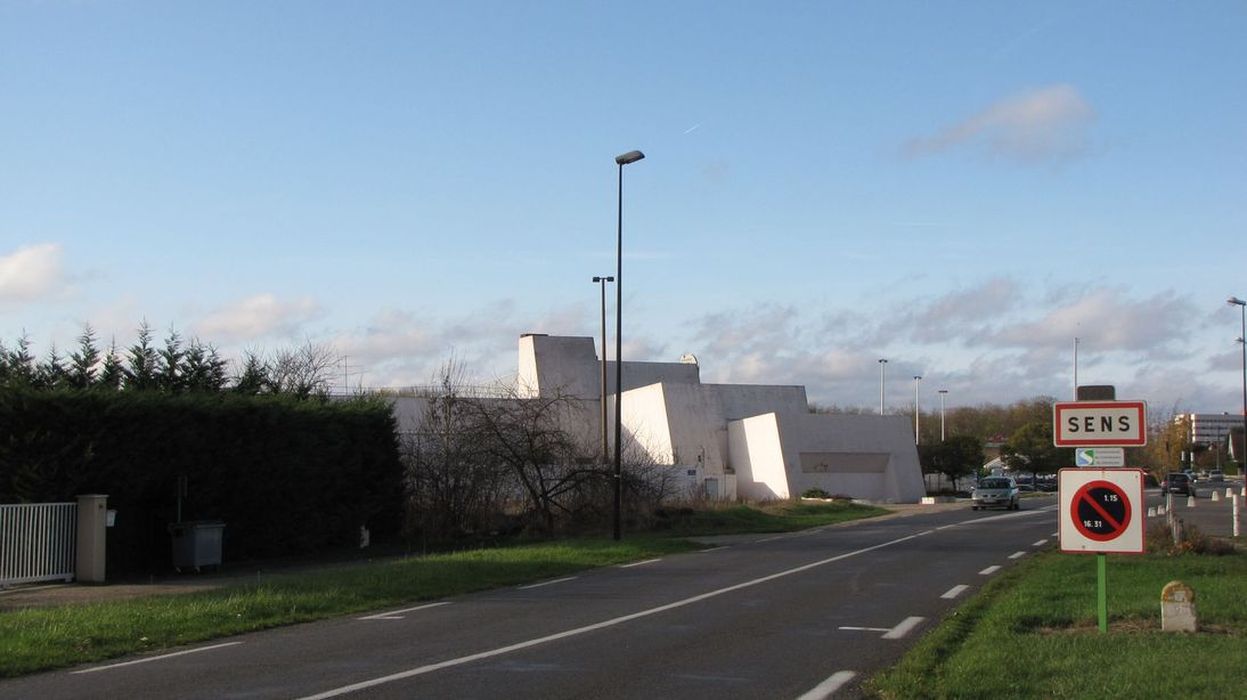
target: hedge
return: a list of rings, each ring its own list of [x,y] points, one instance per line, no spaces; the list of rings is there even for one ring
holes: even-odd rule
[[[186,477],[187,492],[182,504],[182,520],[218,519],[225,521],[224,562],[308,553],[356,542],[362,525],[368,527],[374,538],[385,539],[398,533],[403,502],[402,475],[393,416],[386,402],[363,399],[348,401],[300,401],[287,397],[205,393],[174,395],[152,392],[46,391],[4,389],[0,391],[0,503],[73,501],[78,494],[103,493],[119,515],[108,536],[108,576],[112,578],[167,571],[171,565],[169,525],[177,520],[178,477]]]

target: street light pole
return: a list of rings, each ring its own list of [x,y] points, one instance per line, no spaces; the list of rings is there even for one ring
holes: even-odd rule
[[[920,445],[920,421],[919,386],[922,379],[921,375],[914,375],[914,392],[915,422],[915,444]]]
[[[623,206],[623,166],[642,160],[645,156],[640,150],[633,150],[615,157],[618,168],[617,264],[616,279],[617,302],[616,309],[616,353],[615,414],[614,475],[613,539],[617,541],[621,539],[622,482],[622,439],[622,424],[621,399],[623,390],[622,377],[622,216]]]
[[[885,374],[885,370],[888,359],[879,359],[878,362],[880,370],[879,389],[879,414],[880,416],[884,415],[884,396]]]
[[[608,463],[610,458],[608,436],[607,393],[607,358],[606,297],[605,284],[616,279],[612,276],[601,277],[593,276],[592,281],[599,284],[601,291],[601,354],[600,419],[602,438],[602,457],[604,466]]]
[[[938,393],[940,397],[941,431],[940,438],[941,436],[941,443],[945,442],[945,400],[948,390],[944,389],[939,389]]]
[[[1243,452],[1247,453],[1247,301],[1232,296],[1227,299],[1228,304],[1240,306],[1240,336],[1237,340],[1242,345],[1243,391],[1243,421],[1244,433],[1243,440],[1244,448]],[[1247,461],[1247,454],[1244,455],[1236,455],[1236,459],[1240,473],[1244,475],[1247,485],[1247,470],[1243,469]]]

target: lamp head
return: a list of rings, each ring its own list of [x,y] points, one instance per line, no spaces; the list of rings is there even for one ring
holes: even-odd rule
[[[633,150],[615,157],[616,163],[621,166],[628,164],[630,164],[645,158],[645,156],[640,150]]]
[[[1227,303],[1233,305],[1243,306],[1247,306],[1247,301],[1241,300],[1236,297],[1232,296],[1227,299]]]

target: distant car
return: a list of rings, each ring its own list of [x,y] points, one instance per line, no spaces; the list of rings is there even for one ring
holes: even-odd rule
[[[1223,470],[1215,469],[1209,472],[1209,480],[1213,482],[1224,482],[1224,474]]]
[[[1009,510],[1019,510],[1019,488],[1015,481],[1008,477],[988,477],[980,480],[972,493],[972,510],[986,509],[992,507],[1002,507]]]
[[[1184,472],[1170,472],[1161,483],[1161,487],[1162,493],[1180,493],[1186,495],[1195,495],[1194,479]]]

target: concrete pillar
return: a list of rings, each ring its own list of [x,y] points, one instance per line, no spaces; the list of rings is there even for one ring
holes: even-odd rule
[[[107,510],[107,495],[91,494],[78,496],[77,544],[75,576],[76,581],[90,583],[103,583],[105,579],[105,553]]]
[[[1195,603],[1195,592],[1190,587],[1179,581],[1172,581],[1163,588],[1161,601],[1162,615],[1162,631],[1196,632],[1198,627]]]

